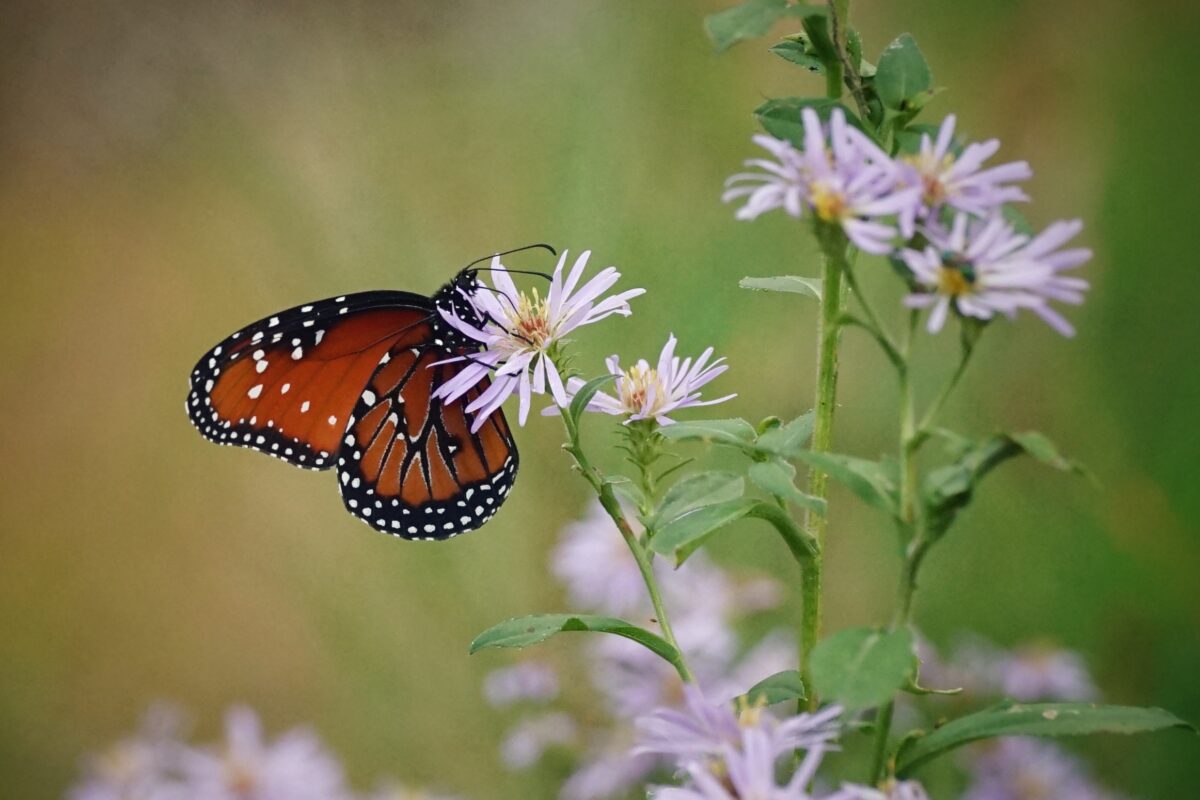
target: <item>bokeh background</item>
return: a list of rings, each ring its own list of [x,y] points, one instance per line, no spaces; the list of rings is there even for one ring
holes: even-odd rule
[[[700,21],[724,2],[6,3],[0,19],[0,408],[0,795],[59,798],[85,753],[125,733],[154,698],[184,704],[210,734],[228,703],[249,702],[277,729],[311,721],[360,782],[385,773],[482,798],[546,796],[534,779],[501,771],[494,748],[503,720],[480,704],[479,677],[503,657],[465,654],[471,636],[502,617],[562,607],[544,564],[550,543],[586,501],[582,483],[564,479],[556,425],[538,420],[520,433],[524,473],[503,513],[483,531],[445,545],[409,544],[374,534],[341,511],[332,479],[203,442],[183,415],[186,378],[196,356],[230,331],[282,307],[343,292],[388,287],[430,292],[469,259],[536,240],[594,252],[648,292],[631,317],[587,331],[579,363],[594,370],[605,353],[652,354],[670,330],[692,351],[713,343],[734,365],[721,386],[740,393],[728,412],[754,418],[803,412],[812,391],[813,309],[799,299],[737,290],[741,275],[817,272],[801,228],[780,216],[742,225],[717,201],[722,180],[751,154],[752,108],[766,96],[821,93],[819,80],[765,53],[769,39],[713,54]],[[1197,276],[1196,46],[1200,9],[1195,3],[858,1],[853,14],[872,54],[903,29],[917,36],[945,92],[929,108],[932,119],[954,110],[967,133],[1003,138],[1002,155],[1032,161],[1033,222],[1082,215],[1094,289],[1068,342],[1032,318],[994,326],[946,419],[970,431],[1040,428],[1099,475],[1099,487],[1021,462],[1001,471],[929,564],[916,616],[936,642],[969,627],[1006,644],[1043,636],[1083,652],[1110,700],[1163,706],[1200,721],[1200,492],[1196,492],[1200,280]],[[828,559],[829,627],[885,620],[893,597],[896,556],[884,523],[836,493]],[[1107,781],[1141,798],[1174,798],[1195,782],[1196,739],[1171,733],[1081,743]],[[893,380],[879,356],[854,333],[847,336],[837,447],[872,456],[891,448]],[[748,526],[724,537],[719,556],[792,578],[774,540]],[[897,296],[882,262],[862,266],[883,305]],[[924,344],[931,380],[948,366],[952,340]]]

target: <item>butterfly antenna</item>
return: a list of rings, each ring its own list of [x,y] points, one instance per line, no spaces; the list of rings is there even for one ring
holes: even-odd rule
[[[460,273],[486,271],[493,271],[492,267],[479,267],[472,269],[475,265],[493,258],[534,249],[543,249],[549,251],[553,256],[558,254],[556,248],[544,243],[537,243],[488,255],[471,262],[460,270]],[[508,273],[531,275],[551,280],[551,276],[542,272],[534,271],[517,270],[505,268]]]

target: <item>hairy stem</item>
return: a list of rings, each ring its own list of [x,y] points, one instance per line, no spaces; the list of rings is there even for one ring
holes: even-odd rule
[[[824,256],[822,271],[822,295],[818,341],[816,388],[814,404],[814,424],[811,447],[814,452],[829,452],[831,445],[838,373],[838,350],[843,300],[842,281],[846,266],[846,243],[840,232],[825,231],[821,237]],[[822,554],[828,517],[808,510],[805,515],[805,527],[821,547],[803,573],[803,612],[801,626],[801,674],[807,691],[809,710],[816,710],[820,700],[812,689],[810,655],[820,636],[821,620],[821,598]],[[828,476],[819,469],[810,468],[808,475],[808,492],[816,498],[826,499]]]

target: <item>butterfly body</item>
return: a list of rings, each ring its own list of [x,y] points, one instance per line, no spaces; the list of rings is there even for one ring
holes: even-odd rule
[[[346,295],[297,306],[257,321],[233,334],[203,355],[192,372],[186,408],[193,425],[212,442],[258,450],[305,469],[334,469],[346,509],[375,529],[408,539],[440,540],[479,527],[496,512],[515,480],[519,457],[503,412],[496,410],[474,434],[465,408],[487,387],[486,381],[454,402],[445,403],[433,395],[436,387],[451,379],[464,362],[442,363],[477,351],[479,345],[445,322],[436,309],[443,308],[469,320],[475,312],[464,296],[478,285],[473,272],[463,271],[431,297],[400,291],[377,291]]]

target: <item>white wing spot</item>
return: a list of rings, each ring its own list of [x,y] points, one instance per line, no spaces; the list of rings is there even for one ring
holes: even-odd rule
[[[310,401],[305,400],[300,407],[300,413],[305,413],[309,410],[310,406]]]
[[[361,399],[368,405],[374,406],[376,400],[376,396],[371,390],[367,390],[362,393]]]
[[[315,336],[315,340],[314,344],[319,345],[323,338],[325,331],[323,330],[318,330]]]
[[[281,386],[280,393],[285,395],[289,391],[291,387],[291,383],[285,383]]]
[[[305,313],[309,312],[313,310],[313,306],[311,305],[304,305],[306,306],[302,306],[300,310]]]
[[[335,425],[337,421],[337,417],[335,415],[331,415],[328,419],[328,424],[333,425]]]
[[[266,371],[269,365],[269,362],[265,360],[260,360],[256,362],[256,372],[260,374]]]
[[[291,357],[295,360],[300,360],[303,356],[303,348],[298,346],[292,351]]]
[[[247,395],[252,399],[257,399],[260,395],[263,388],[263,384],[257,384],[247,391]]]
[[[268,327],[273,327],[279,324],[279,317],[271,317],[268,323]]]

